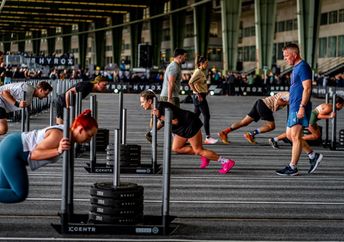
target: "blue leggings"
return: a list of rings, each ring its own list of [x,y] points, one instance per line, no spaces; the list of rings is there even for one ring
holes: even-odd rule
[[[1,141],[0,146],[0,202],[5,203],[13,203],[20,202],[26,199],[28,192],[29,185],[28,184],[28,176],[26,166],[27,159],[29,152],[23,152],[23,147],[21,137],[21,133],[12,133],[7,136]]]

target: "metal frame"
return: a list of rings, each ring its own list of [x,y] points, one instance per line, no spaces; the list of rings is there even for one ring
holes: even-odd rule
[[[68,164],[73,164],[74,157],[70,155],[70,150],[64,151],[63,156],[62,192],[60,218],[60,223],[51,225],[61,234],[132,234],[167,235],[177,229],[178,225],[176,224],[171,224],[175,217],[169,215],[170,189],[171,137],[171,123],[172,111],[166,107],[165,112],[164,151],[163,172],[163,189],[161,216],[156,216],[144,215],[142,223],[131,225],[101,224],[88,223],[88,214],[74,214],[73,207],[73,183],[69,180],[73,179],[72,172],[74,166]],[[69,126],[69,113],[67,109],[64,109],[64,137],[70,138]],[[113,183],[115,187],[119,185],[119,159],[117,157],[113,177]],[[117,128],[115,131],[115,143],[117,152],[116,156],[119,155],[119,136],[120,132]]]

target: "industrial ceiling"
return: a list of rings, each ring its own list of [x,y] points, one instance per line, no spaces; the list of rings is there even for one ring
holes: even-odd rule
[[[28,31],[35,31],[44,29],[48,29],[66,26],[81,23],[88,23],[107,20],[106,18],[116,15],[122,15],[127,13],[131,10],[138,8],[147,8],[150,0],[82,0],[84,1],[73,0],[2,0],[0,7],[0,39],[7,35],[14,34],[24,34]]]

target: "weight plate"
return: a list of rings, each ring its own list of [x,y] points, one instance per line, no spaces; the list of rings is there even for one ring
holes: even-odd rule
[[[90,200],[92,205],[93,204],[96,205],[100,205],[108,207],[124,208],[129,209],[127,208],[132,208],[136,207],[143,206],[143,197],[141,196],[140,198],[134,199],[130,198],[122,199],[121,200],[117,199],[102,197],[92,196]]]
[[[141,197],[143,194],[143,190],[144,190],[142,186],[137,186],[133,188],[126,189],[120,188],[122,189],[113,189],[113,188],[112,184],[106,184],[108,185],[98,186],[92,186],[91,189],[90,194],[91,196],[106,197],[115,199],[130,198],[134,199],[135,198]]]
[[[115,188],[113,187],[113,183],[109,182],[99,182],[101,183],[96,183],[91,186],[100,190],[100,189],[105,190],[124,190],[137,189],[137,185],[138,186],[136,183],[122,182],[121,181],[120,185]]]
[[[136,224],[142,222],[143,218],[143,215],[141,214],[134,217],[121,217],[109,215],[100,214],[92,212],[89,212],[89,221],[95,223],[114,224]]]
[[[143,213],[143,207],[127,208],[116,208],[103,206],[99,205],[94,205],[93,203],[90,208],[90,212],[94,212],[94,213],[110,215],[114,216],[133,217]]]

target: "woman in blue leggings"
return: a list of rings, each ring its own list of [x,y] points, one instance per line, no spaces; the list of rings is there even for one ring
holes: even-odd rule
[[[29,189],[29,183],[26,165],[30,166],[31,170],[35,170],[50,163],[56,162],[64,150],[70,149],[70,143],[68,139],[63,137],[63,125],[58,125],[23,133],[13,133],[5,137],[0,144],[0,202],[5,203],[14,203],[23,201],[27,198]],[[97,121],[91,116],[91,110],[86,110],[74,120],[71,129],[71,141],[78,143],[83,143],[88,141],[96,134],[98,127]]]

